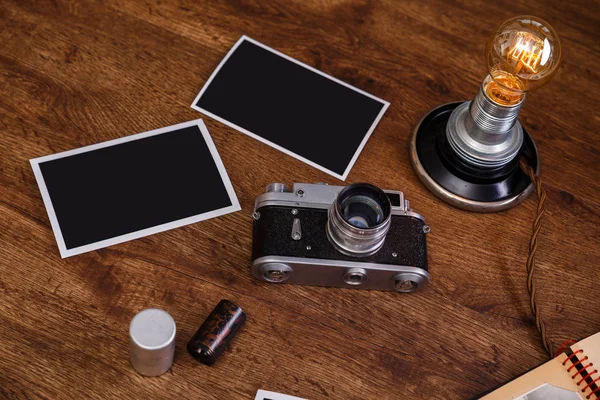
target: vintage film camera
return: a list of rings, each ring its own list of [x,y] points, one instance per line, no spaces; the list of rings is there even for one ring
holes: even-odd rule
[[[422,216],[412,211],[402,192],[388,190],[384,191],[368,183],[356,183],[345,187],[320,184],[294,183],[291,192],[284,184],[272,182],[256,200],[254,209],[252,274],[258,279],[270,282],[408,292],[424,289],[429,281],[427,258],[426,235],[430,229]]]

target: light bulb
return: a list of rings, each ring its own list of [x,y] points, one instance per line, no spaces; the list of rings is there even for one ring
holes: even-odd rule
[[[548,82],[553,76],[560,62],[561,54],[561,47],[558,36],[552,27],[542,19],[531,16],[518,16],[505,21],[496,29],[486,48],[486,58],[489,75],[484,82],[485,93],[495,102],[501,105],[511,106],[521,102],[526,92],[537,88]]]

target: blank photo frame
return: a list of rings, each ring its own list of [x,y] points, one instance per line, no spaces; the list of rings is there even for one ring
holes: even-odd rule
[[[192,104],[192,108],[335,177],[345,180],[359,155],[379,121],[388,107],[389,103],[296,60],[243,35],[216,68]]]
[[[60,253],[63,258],[109,246],[240,210],[239,202],[214,144],[202,119],[188,122],[100,143],[56,154],[30,160],[50,221]]]

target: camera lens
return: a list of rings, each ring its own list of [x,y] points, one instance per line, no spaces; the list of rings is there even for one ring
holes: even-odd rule
[[[344,254],[355,256],[367,256],[373,254],[381,248],[391,223],[391,205],[388,197],[383,191],[375,186],[365,183],[357,183],[345,187],[339,194],[329,210],[327,228],[328,239],[338,250]]]

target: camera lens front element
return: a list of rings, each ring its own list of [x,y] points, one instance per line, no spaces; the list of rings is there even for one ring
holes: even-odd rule
[[[382,246],[391,223],[391,205],[388,197],[383,191],[375,186],[365,183],[356,183],[345,187],[339,194],[329,210],[327,228],[327,237],[337,250],[344,254],[352,256],[368,256],[378,251]]]
[[[341,214],[345,221],[358,228],[370,228],[376,226],[382,222],[384,218],[384,213],[380,204],[371,197],[359,194],[345,199],[341,206]]]

